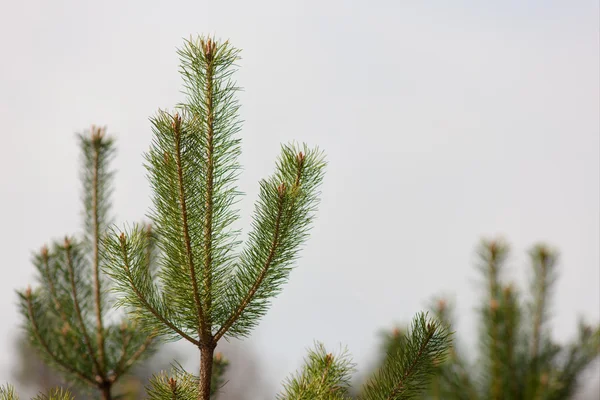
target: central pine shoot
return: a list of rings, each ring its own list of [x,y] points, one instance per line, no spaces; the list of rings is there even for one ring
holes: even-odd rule
[[[172,340],[185,339],[197,347],[200,354],[200,372],[197,381],[198,399],[208,400],[211,392],[213,353],[218,341],[225,337],[239,338],[247,336],[266,312],[271,299],[278,294],[288,277],[301,245],[305,241],[315,213],[325,165],[322,153],[306,146],[284,145],[273,175],[260,182],[260,191],[247,241],[242,245],[232,224],[240,217],[235,206],[241,195],[235,185],[239,172],[240,139],[236,136],[240,130],[236,93],[239,89],[232,79],[240,52],[227,43],[202,38],[188,41],[180,51],[180,71],[184,81],[186,100],[172,111],[160,111],[152,118],[153,142],[146,156],[146,165],[153,194],[153,207],[150,214],[160,252],[157,270],[153,270],[146,262],[144,229],[137,227],[109,235],[106,248],[111,259],[107,272],[114,278],[120,296],[119,304],[133,311],[133,315],[148,332],[157,332]],[[181,382],[169,378],[166,386],[176,392]]]

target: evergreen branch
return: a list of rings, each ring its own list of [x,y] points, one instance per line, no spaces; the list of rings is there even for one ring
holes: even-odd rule
[[[208,311],[206,317],[204,330],[205,340],[211,335],[212,325],[211,317],[212,305],[212,249],[214,190],[214,175],[215,171],[214,164],[214,104],[213,80],[214,78],[214,59],[216,48],[216,43],[209,38],[206,42],[201,41],[203,51],[207,61],[206,74],[205,78],[206,82],[206,89],[205,93],[206,99],[207,124],[206,131],[206,196],[205,203],[203,237],[204,243],[204,293],[206,297],[205,303]]]
[[[65,238],[65,251],[67,262],[67,268],[71,285],[71,291],[76,317],[80,325],[82,335],[90,357],[92,360],[96,370],[95,373],[101,378],[102,371],[94,352],[82,314],[79,302],[75,280],[75,273],[72,260],[71,249],[71,241],[67,238]]]
[[[229,316],[215,335],[217,339],[227,334],[234,337],[245,336],[267,310],[269,299],[278,293],[282,284],[287,280],[292,263],[296,259],[300,245],[304,242],[311,224],[318,199],[317,192],[322,180],[325,163],[322,154],[316,149],[312,150],[303,145],[303,152],[294,145],[282,146],[282,153],[278,161],[275,174],[268,179],[261,181],[261,188],[253,222],[253,229],[250,233],[248,243],[241,255],[234,281],[228,289],[228,303]]]
[[[483,329],[484,335],[481,341],[481,347],[487,351],[487,359],[489,370],[486,377],[489,381],[489,395],[491,400],[499,400],[502,393],[502,351],[501,340],[502,328],[501,324],[502,318],[500,306],[501,306],[501,284],[500,277],[509,249],[508,245],[502,240],[483,240],[478,249],[478,253],[480,260],[480,269],[485,277],[488,290],[486,299],[487,305],[481,310],[483,319]]]
[[[31,400],[75,400],[70,391],[59,388],[55,388],[50,390],[47,394],[39,394]],[[19,397],[16,392],[13,386],[7,384],[6,386],[4,385],[0,386],[0,400],[19,400]]]
[[[238,307],[231,316],[217,332],[214,337],[217,342],[233,325],[236,322],[255,295],[257,291],[263,282],[272,264],[279,243],[281,224],[281,219],[283,212],[283,207],[286,191],[286,187],[284,183],[281,183],[277,188],[279,199],[277,209],[275,225],[273,237],[268,255],[261,270],[261,271],[256,280]]]
[[[546,309],[549,295],[549,291],[554,278],[554,267],[557,259],[557,255],[553,253],[543,245],[537,245],[531,252],[532,263],[534,272],[534,280],[533,287],[535,298],[533,306],[533,322],[531,352],[531,357],[534,358],[538,356],[541,340],[541,330],[546,318]]]
[[[153,316],[169,328],[185,339],[197,346],[199,346],[200,342],[188,335],[176,326],[164,316],[154,307],[150,303],[140,290],[136,285],[132,273],[132,269],[129,260],[127,249],[127,240],[125,234],[121,233],[119,237],[119,242],[125,275],[130,288],[141,303]],[[113,276],[117,277],[119,276],[113,273]]]
[[[200,341],[205,340],[207,330],[206,323],[198,288],[196,274],[189,230],[185,191],[183,176],[183,172],[181,154],[181,117],[176,113],[173,123],[173,129],[175,144],[177,170],[179,197],[183,235],[184,240],[188,267],[193,289],[193,295],[197,310],[198,326],[198,333]]]
[[[438,322],[427,320],[426,314],[421,313],[414,318],[410,335],[406,339],[406,346],[403,351],[389,354],[384,364],[367,383],[364,387],[363,395],[359,396],[361,400],[401,400],[413,398],[421,393],[426,387],[437,366],[445,360],[451,344],[451,335],[445,327]]]
[[[92,177],[92,195],[91,207],[93,230],[93,276],[94,298],[95,312],[96,316],[98,351],[98,359],[97,361],[100,375],[104,375],[105,361],[105,354],[104,331],[102,320],[102,310],[100,290],[99,261],[99,243],[100,239],[99,226],[99,185],[100,153],[104,136],[104,130],[99,128],[92,132],[91,141],[93,148]]]
[[[95,380],[87,376],[72,366],[64,362],[55,354],[51,350],[48,344],[44,338],[40,333],[39,327],[33,310],[31,289],[27,288],[24,296],[26,301],[28,314],[28,318],[31,324],[32,331],[37,341],[42,347],[48,357],[53,360],[54,363],[61,367],[66,371],[76,376],[84,382],[94,385],[96,384]]]
[[[67,390],[60,388],[53,388],[48,393],[44,394],[39,394],[31,400],[75,400],[74,396]]]
[[[0,386],[0,400],[19,400],[19,397],[16,392],[13,386],[8,384]]]
[[[59,300],[58,299],[57,293],[54,281],[50,272],[49,259],[48,249],[45,245],[42,249],[41,254],[43,270],[45,271],[45,277],[48,282],[48,286],[50,295],[55,308],[63,322],[65,327],[70,327],[67,317]]]
[[[350,399],[348,392],[349,386],[350,375],[354,367],[345,351],[336,356],[326,352],[325,348],[321,343],[317,343],[315,350],[310,350],[302,371],[284,382],[284,393],[278,395],[276,400],[311,400],[315,399],[324,400],[341,400]]]
[[[547,320],[547,311],[551,289],[555,278],[555,268],[558,257],[558,253],[552,251],[546,246],[542,244],[538,244],[530,251],[530,255],[533,273],[531,288],[533,296],[533,300],[530,305],[530,309],[532,316],[533,325],[531,329],[530,358],[527,382],[526,392],[529,397],[535,396],[538,391],[543,390],[541,381],[542,357],[540,357],[540,347],[543,341],[542,330]]]

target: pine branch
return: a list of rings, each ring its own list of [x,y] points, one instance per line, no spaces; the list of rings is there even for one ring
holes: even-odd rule
[[[25,299],[27,309],[28,317],[33,335],[36,340],[36,344],[40,346],[43,350],[45,355],[54,363],[66,372],[75,376],[84,382],[94,385],[96,381],[91,377],[80,371],[71,364],[65,361],[57,354],[53,352],[45,338],[41,333],[34,310],[32,290],[29,287],[21,297]]]
[[[67,238],[62,245],[55,244],[50,251],[46,246],[34,259],[34,264],[39,273],[38,278],[41,287],[34,292],[21,293],[21,311],[26,320],[26,327],[34,344],[49,364],[56,367],[76,383],[95,386],[105,400],[112,399],[111,388],[118,378],[137,361],[151,353],[153,339],[139,331],[132,331],[126,336],[117,334],[119,323],[106,325],[103,316],[111,305],[105,295],[106,285],[100,272],[107,265],[102,238],[110,221],[110,196],[113,173],[108,167],[114,153],[113,140],[105,134],[105,129],[93,127],[91,132],[78,136],[83,160],[81,178],[84,191],[84,231],[83,240],[77,241]],[[127,358],[123,361],[119,358],[126,353]],[[151,256],[149,249],[144,248],[145,252]]]
[[[317,343],[314,350],[310,350],[304,366],[301,372],[290,378],[284,384],[284,392],[276,397],[279,400],[309,400],[313,399],[332,400],[341,400],[350,398],[348,394],[350,375],[354,368],[354,366],[350,361],[348,354],[344,351],[339,355],[328,354],[323,344]]]
[[[59,388],[54,388],[56,389],[51,389],[48,393],[44,394],[39,394],[31,400],[74,400],[74,398],[68,390],[64,390]],[[19,397],[16,392],[13,386],[9,385],[2,385],[0,388],[0,400],[19,400]]]
[[[435,367],[444,361],[446,357],[451,344],[451,334],[441,323],[429,320],[426,315],[422,313],[415,317],[412,324],[410,336],[406,337],[406,346],[404,350],[395,354],[389,354],[384,364],[367,383],[360,398],[362,400],[397,400],[410,399],[421,394],[428,385],[430,378],[435,372]]]
[[[117,231],[113,230],[106,238],[106,245],[107,257],[110,261],[106,271],[114,280],[116,284],[114,290],[120,295],[115,305],[119,307],[126,306],[144,330],[164,335],[174,332],[177,336],[170,336],[174,339],[181,337],[199,347],[200,342],[189,335],[172,321],[172,316],[164,300],[160,298],[158,287],[153,282],[149,266],[145,261],[147,256],[145,243],[147,239],[146,233],[136,225],[127,236],[124,232],[117,235]]]
[[[79,297],[77,291],[77,287],[71,249],[72,251],[71,241],[66,237],[64,246],[67,262],[67,266],[71,287],[71,293],[76,316],[79,324],[79,328],[82,333],[83,339],[88,351],[88,354],[91,358],[95,368],[95,374],[101,379],[102,370],[95,356],[95,352],[92,346],[90,338],[87,331],[86,324],[83,319],[83,315],[79,303]]]
[[[503,381],[502,372],[503,355],[502,340],[502,333],[501,286],[500,276],[509,250],[508,245],[501,240],[491,240],[489,241],[483,240],[478,250],[478,254],[480,259],[480,268],[487,282],[488,291],[487,296],[487,305],[482,308],[483,336],[480,343],[483,350],[488,352],[485,359],[489,369],[486,377],[488,382],[489,388],[488,395],[491,400],[500,400],[502,393],[502,385]]]
[[[302,150],[293,145],[283,146],[274,177],[261,181],[261,189],[253,223],[253,229],[249,235],[248,243],[241,256],[233,287],[229,291],[229,302],[235,310],[214,336],[219,338],[227,334],[233,337],[246,336],[266,311],[269,305],[269,300],[278,294],[283,284],[288,278],[291,266],[297,255],[300,247],[307,237],[318,201],[318,189],[322,180],[325,163],[322,155],[317,149],[312,150],[304,146]]]

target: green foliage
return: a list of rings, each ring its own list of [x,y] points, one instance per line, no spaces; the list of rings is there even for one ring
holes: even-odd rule
[[[442,323],[427,319],[425,314],[420,313],[413,321],[409,334],[403,337],[396,335],[399,339],[390,342],[389,351],[382,365],[369,380],[366,384],[360,398],[366,400],[377,400],[384,399],[395,400],[410,399],[421,394],[424,388],[428,386],[431,377],[436,371],[436,366],[444,361],[450,346],[450,332]]]
[[[21,312],[25,318],[25,327],[32,343],[39,351],[45,361],[62,372],[75,383],[85,386],[97,388],[105,398],[110,398],[112,386],[137,362],[149,355],[153,335],[143,334],[135,323],[111,319],[110,323],[105,320],[112,303],[106,293],[109,284],[99,270],[107,264],[101,239],[110,221],[110,196],[113,174],[109,165],[114,153],[114,140],[105,135],[105,129],[93,127],[90,133],[78,136],[82,156],[82,178],[84,210],[84,234],[82,239],[67,237],[61,242],[54,242],[50,248],[45,246],[32,259],[38,273],[38,287],[19,292]]]
[[[51,389],[47,394],[41,393],[31,400],[74,400],[74,398],[69,391],[60,388]],[[11,385],[4,385],[0,387],[0,400],[19,400],[19,397],[14,389]]]
[[[153,208],[150,214],[155,230],[155,239],[159,252],[158,267],[154,270],[145,262],[146,236],[137,225],[123,232],[113,231],[105,242],[106,270],[114,280],[118,298],[117,305],[127,307],[135,321],[147,331],[159,333],[172,340],[183,338],[200,348],[202,366],[199,378],[199,396],[208,397],[214,347],[222,337],[246,337],[266,311],[270,301],[281,289],[311,225],[318,201],[317,195],[325,164],[322,153],[306,146],[284,145],[273,176],[260,182],[260,193],[247,243],[239,250],[238,232],[231,227],[239,215],[234,206],[240,195],[234,186],[239,170],[240,140],[234,136],[241,129],[237,114],[239,106],[235,97],[238,88],[231,79],[239,52],[227,42],[218,43],[211,39],[201,38],[195,41],[188,41],[179,52],[187,102],[178,105],[175,112],[160,111],[152,119],[154,138],[146,162],[153,194]]]
[[[194,400],[198,398],[199,378],[185,371],[179,365],[175,365],[169,374],[162,372],[152,378],[147,389],[148,400],[170,399],[177,400]],[[229,364],[227,360],[218,352],[213,359],[213,371],[210,398],[217,398],[219,389],[223,386],[223,376]]]
[[[284,393],[277,396],[277,400],[309,400],[313,399],[334,400],[349,399],[348,395],[350,376],[354,366],[351,362],[347,352],[343,352],[339,355],[335,355],[328,353],[323,345],[319,343],[315,346],[315,349],[310,351],[301,372],[284,382]]]
[[[115,380],[144,355],[153,338],[159,334],[167,340],[186,339],[200,351],[200,373],[197,377],[179,368],[155,376],[148,388],[149,399],[208,399],[217,395],[227,363],[213,354],[219,340],[246,337],[267,311],[272,300],[282,289],[305,241],[315,216],[326,163],[322,151],[303,145],[283,145],[272,176],[262,180],[247,240],[243,246],[233,225],[240,217],[235,206],[241,195],[235,186],[239,171],[240,139],[235,136],[241,129],[236,94],[239,89],[232,79],[239,51],[226,42],[200,38],[187,41],[179,52],[186,99],[172,111],[159,110],[152,119],[153,141],[145,157],[152,194],[153,206],[149,214],[153,229],[136,225],[123,229],[111,228],[101,241],[109,223],[110,172],[107,165],[113,151],[112,142],[100,129],[81,139],[84,161],[83,177],[86,233],[81,241],[69,238],[42,252],[36,259],[42,285],[34,291],[29,289],[21,293],[21,305],[31,337],[48,360],[81,382],[97,386],[105,399],[111,398],[110,389]],[[450,343],[450,335],[445,327],[421,314],[415,320],[402,348],[390,354],[388,360],[365,387],[363,399],[409,399],[425,386],[436,365],[443,360]],[[302,372],[287,381],[281,399],[347,399],[352,366],[346,353],[334,356],[319,345],[309,354]],[[103,321],[105,310],[113,306],[125,308],[132,322],[107,326]],[[101,285],[100,269],[110,276],[116,299],[112,305]]]
[[[482,242],[477,251],[479,259],[478,268],[483,277],[482,286],[486,290],[479,311],[481,335],[479,341],[480,352],[476,367],[469,364],[458,347],[451,349],[447,361],[439,365],[429,390],[421,395],[425,398],[458,400],[501,399],[521,400],[544,399],[561,400],[571,398],[574,394],[583,371],[600,355],[600,327],[591,327],[580,322],[578,337],[568,345],[559,345],[552,340],[548,325],[550,314],[551,294],[557,273],[558,253],[544,245],[535,245],[529,253],[531,268],[531,278],[530,291],[526,297],[520,294],[514,286],[504,282],[506,261],[510,254],[508,245],[500,240]],[[434,307],[439,319],[448,327],[452,324],[451,307],[443,300],[438,300]],[[388,348],[405,346],[394,339],[385,344]]]

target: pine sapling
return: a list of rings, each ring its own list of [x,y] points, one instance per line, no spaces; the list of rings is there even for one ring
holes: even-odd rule
[[[127,307],[140,328],[160,334],[170,340],[184,339],[198,348],[200,365],[198,377],[177,368],[172,375],[160,374],[152,382],[148,392],[151,399],[189,399],[208,400],[214,389],[212,382],[214,350],[221,339],[248,337],[286,281],[314,219],[325,166],[324,156],[318,149],[292,144],[284,145],[272,176],[262,180],[247,241],[241,245],[234,224],[240,216],[235,206],[240,197],[235,185],[240,168],[238,161],[240,150],[237,86],[232,78],[240,52],[227,42],[218,42],[210,37],[187,41],[179,52],[186,99],[171,111],[160,110],[152,119],[153,142],[145,158],[154,204],[149,216],[155,229],[157,246],[160,250],[158,268],[154,270],[145,263],[144,231],[138,227],[113,231],[104,246],[107,257],[106,270],[112,277],[119,296],[118,305]],[[449,333],[443,326],[421,315],[416,319],[409,342],[411,346],[402,356],[397,354],[367,390],[364,399],[410,399],[426,381],[434,359],[443,357],[450,343]],[[301,376],[289,380],[279,399],[328,399],[347,398],[347,384],[350,365],[345,355],[334,356],[319,347],[310,354]]]
[[[38,274],[39,287],[19,292],[21,312],[25,318],[25,326],[32,344],[38,349],[44,360],[61,371],[75,383],[96,388],[104,400],[112,400],[114,384],[129,371],[133,365],[150,354],[155,333],[142,332],[136,324],[125,319],[107,318],[113,304],[106,292],[109,285],[101,271],[106,262],[102,238],[111,220],[110,201],[113,173],[109,165],[114,153],[114,140],[105,134],[105,128],[92,127],[89,133],[77,136],[83,157],[81,178],[83,189],[84,211],[84,234],[82,239],[67,237],[62,241],[54,243],[50,248],[45,246],[33,258]],[[142,247],[147,255],[152,254],[151,242],[146,230]],[[151,264],[151,258],[145,258],[144,262]]]

